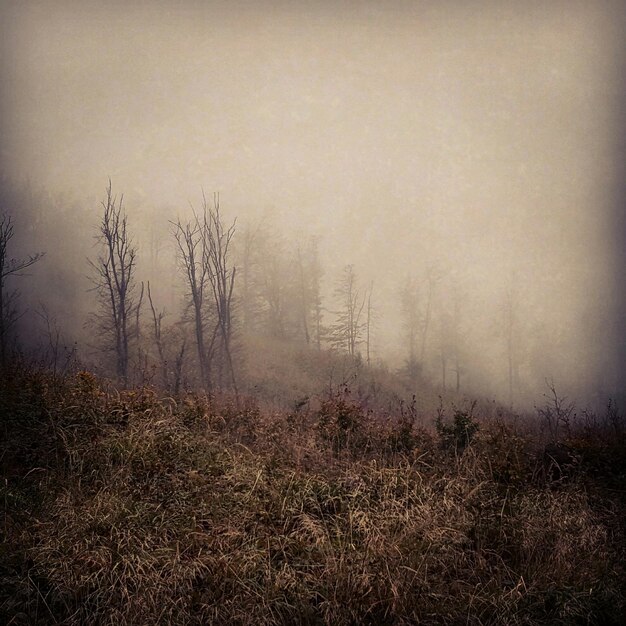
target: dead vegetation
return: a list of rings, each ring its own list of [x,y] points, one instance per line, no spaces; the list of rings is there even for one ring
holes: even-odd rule
[[[291,412],[262,410],[251,400],[191,394],[171,399],[148,387],[119,392],[85,371],[65,378],[16,366],[1,382],[3,538],[0,561],[0,621],[9,624],[614,624],[623,623],[626,550],[624,503],[626,460],[623,421],[611,406],[607,419],[569,425],[568,460],[556,473],[546,462],[546,448],[540,437],[518,431],[504,418],[481,419],[478,409],[438,416],[437,428],[419,428],[409,410],[394,419],[380,419],[344,389],[311,405],[300,402]]]

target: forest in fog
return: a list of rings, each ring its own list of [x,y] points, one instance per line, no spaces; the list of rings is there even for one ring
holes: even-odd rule
[[[24,277],[7,275],[3,285],[3,354],[17,349],[57,370],[79,362],[127,385],[150,382],[176,392],[182,388],[237,389],[238,377],[245,390],[249,371],[263,368],[262,360],[285,345],[346,355],[357,364],[394,369],[414,393],[423,383],[445,391],[495,394],[501,401],[518,405],[545,391],[541,385],[556,378],[563,385],[590,384],[582,366],[592,367],[587,359],[577,368],[562,357],[580,341],[572,330],[537,317],[543,305],[527,296],[538,284],[528,285],[523,267],[512,266],[489,300],[479,300],[480,286],[473,283],[465,268],[435,255],[390,272],[385,282],[346,255],[343,266],[329,267],[323,232],[288,232],[271,210],[246,223],[223,208],[219,193],[201,193],[182,210],[129,210],[124,194],[109,182],[98,205],[86,208],[27,185],[12,191],[7,183],[2,205],[18,209],[5,215],[2,234],[6,249],[3,265],[35,261]],[[350,367],[338,377],[327,371],[329,385],[350,377]],[[598,392],[610,392],[610,378]],[[22,293],[9,301],[16,287]],[[548,285],[555,277],[545,276]]]
[[[617,391],[617,372],[611,369],[612,347],[607,306],[591,319],[585,299],[571,301],[556,278],[568,269],[533,277],[527,258],[506,267],[483,268],[479,278],[453,251],[429,254],[417,247],[411,265],[391,265],[382,277],[378,264],[390,263],[384,250],[373,244],[369,261],[360,265],[347,253],[333,261],[323,230],[293,230],[271,209],[244,220],[224,206],[228,194],[200,192],[181,207],[134,206],[110,179],[102,189],[100,200],[85,207],[68,195],[53,195],[29,181],[16,186],[5,179],[3,187],[3,248],[2,355],[16,351],[56,371],[82,365],[126,385],[151,383],[176,393],[185,388],[224,389],[254,393],[267,361],[283,358],[286,348],[347,356],[341,372],[331,363],[318,382],[321,388],[347,382],[362,365],[397,373],[408,396],[426,385],[446,393],[493,397],[511,406],[528,407],[553,385],[582,401],[603,402]],[[289,401],[310,391],[287,379],[281,382]],[[539,293],[553,287],[557,296]]]
[[[269,626],[623,625],[626,614],[626,82],[624,1],[550,0],[254,0],[2,0],[0,4],[0,624],[151,624]]]
[[[601,402],[623,389],[624,340],[621,80],[619,2],[604,7],[501,3],[475,11],[458,3],[446,10],[433,3],[394,3],[388,10],[368,1],[308,7],[295,3],[232,4],[182,2],[177,7],[137,5],[111,12],[93,3],[30,3],[3,7],[2,210],[15,224],[7,259],[46,252],[26,277],[7,277],[6,290],[20,289],[19,318],[5,336],[7,343],[21,333],[21,350],[42,355],[59,336],[54,359],[63,360],[62,350],[75,350],[81,361],[106,375],[120,375],[102,284],[103,206],[127,216],[126,235],[133,258],[123,352],[123,378],[166,384],[234,385],[238,369],[242,385],[255,360],[281,342],[344,353],[441,389],[488,397],[519,407],[531,407],[546,390],[546,380],[580,403]],[[188,277],[189,246],[204,245],[207,234],[228,239],[223,255],[227,294],[213,294],[213,267],[202,266],[200,302]],[[204,213],[211,223],[219,195],[220,215],[212,229],[204,229]]]

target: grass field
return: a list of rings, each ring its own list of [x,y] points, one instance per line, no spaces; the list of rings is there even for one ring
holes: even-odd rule
[[[601,415],[586,414],[561,432],[559,441],[547,440],[539,421],[532,425],[506,414],[484,416],[468,407],[436,416],[418,427],[410,413],[382,418],[353,399],[348,389],[287,411],[260,408],[250,399],[191,394],[169,399],[150,387],[119,391],[85,371],[60,378],[18,365],[2,378],[0,399],[2,446],[0,589],[0,621],[7,624],[545,624],[622,624],[626,622],[626,423],[613,406]]]

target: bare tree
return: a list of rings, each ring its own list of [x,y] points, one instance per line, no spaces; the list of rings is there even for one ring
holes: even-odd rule
[[[413,362],[417,361],[417,345],[420,326],[419,311],[419,296],[416,283],[413,276],[408,276],[400,292],[400,308],[402,316],[403,334],[403,343],[405,343],[407,348],[407,358],[408,362]]]
[[[96,238],[101,250],[95,261],[88,260],[93,272],[92,280],[98,297],[100,310],[95,316],[100,338],[103,342],[102,347],[107,351],[111,351],[115,354],[117,378],[127,385],[129,376],[130,341],[137,336],[140,304],[136,303],[134,296],[137,252],[127,227],[127,217],[123,204],[123,195],[118,199],[113,195],[111,181],[109,180],[106,200],[102,202],[103,213]]]
[[[268,218],[264,217],[244,230],[240,255],[241,263],[240,282],[240,299],[243,327],[247,334],[258,332],[276,338],[285,338],[288,334],[287,306],[289,298],[288,292],[291,282],[291,271],[296,265],[287,259],[284,250],[284,241]]]
[[[502,315],[502,323],[504,334],[506,354],[508,370],[508,380],[509,402],[512,406],[514,399],[515,393],[518,387],[519,373],[517,346],[518,323],[517,314],[517,300],[513,282],[506,289],[503,302],[501,307]]]
[[[235,231],[235,221],[227,228],[221,219],[218,193],[214,194],[213,207],[209,207],[203,192],[202,212],[198,214],[193,208],[193,220],[183,225],[179,219],[174,225],[173,233],[182,259],[182,265],[190,292],[190,302],[193,312],[196,342],[201,380],[209,390],[212,385],[211,366],[216,356],[220,375],[225,362],[235,393],[237,388],[232,349],[233,329],[233,297],[236,269],[230,260],[230,247]]]
[[[554,381],[546,379],[545,383],[550,393],[544,395],[547,401],[545,406],[537,409],[538,414],[542,421],[542,427],[547,427],[552,444],[557,444],[562,431],[569,435],[572,420],[575,418],[575,406],[573,402],[568,402],[567,397],[558,395]]]
[[[209,266],[206,261],[208,257],[208,242],[205,232],[205,225],[194,212],[194,220],[185,224],[180,221],[172,222],[174,228],[173,233],[176,240],[190,296],[190,303],[193,313],[195,336],[198,362],[202,384],[210,388],[211,384],[209,367],[214,335],[209,343],[210,350],[207,350],[205,339],[205,291],[207,286]]]
[[[266,242],[265,258],[263,263],[261,293],[266,316],[266,326],[268,334],[273,337],[283,339],[287,336],[286,291],[288,284],[288,273],[287,261],[282,248],[282,241],[277,237],[270,247]]]
[[[221,341],[219,345],[227,363],[233,388],[237,394],[237,386],[232,353],[233,323],[233,294],[236,272],[236,267],[230,263],[230,247],[235,231],[236,219],[228,228],[223,224],[220,213],[219,194],[214,192],[213,208],[207,210],[206,199],[203,194],[204,220],[206,225],[208,216],[208,229],[206,233],[209,244],[208,251],[209,279],[213,294],[218,325]]]
[[[408,377],[412,384],[416,384],[423,366],[418,357],[418,347],[419,341],[422,336],[422,326],[423,320],[420,306],[421,302],[417,283],[414,277],[410,275],[406,278],[400,293],[400,310],[402,317],[402,341],[406,348],[406,360],[404,369]]]
[[[437,284],[441,278],[441,275],[434,265],[429,265],[426,270],[426,288],[425,309],[421,324],[420,362],[423,366],[425,360],[427,345],[428,335],[430,328],[436,288]]]
[[[504,346],[507,368],[509,402],[512,406],[521,392],[521,384],[520,369],[526,355],[521,337],[527,336],[528,320],[527,313],[524,309],[524,302],[520,295],[521,284],[516,270],[511,270],[507,280],[501,304],[499,308],[500,319],[495,331],[504,339]]]
[[[441,368],[442,382],[442,388],[445,392],[447,388],[447,376],[448,364],[454,357],[454,322],[453,318],[443,307],[439,314],[439,352]]]
[[[247,334],[259,332],[275,339],[284,340],[289,339],[315,345],[320,350],[323,332],[321,298],[321,269],[319,259],[317,237],[310,237],[304,243],[298,242],[290,246],[266,217],[255,226],[244,230],[239,256],[241,265],[238,302],[242,312],[243,328]]]
[[[66,340],[60,327],[56,316],[52,314],[44,303],[40,303],[38,308],[34,311],[40,321],[42,327],[40,332],[41,336],[40,352],[42,365],[49,370],[55,375],[59,372],[65,373],[72,369],[79,366],[77,341],[71,343]]]
[[[175,395],[178,395],[182,381],[183,373],[183,367],[184,365],[187,340],[187,336],[183,333],[183,334],[179,349],[174,362],[174,374],[173,391]]]
[[[448,275],[443,289],[438,290],[433,311],[438,332],[438,347],[441,369],[442,388],[445,392],[448,386],[447,373],[454,373],[456,377],[455,386],[456,391],[460,392],[462,367],[461,363],[462,357],[461,322],[462,300],[457,277],[453,275]]]
[[[322,320],[321,279],[322,271],[320,266],[318,248],[318,241],[317,237],[312,237],[307,243],[306,247],[297,246],[296,255],[298,274],[297,282],[299,327],[307,344],[314,343],[317,349],[321,350],[321,338],[323,333]]]
[[[152,315],[153,327],[153,337],[157,352],[161,369],[162,384],[165,388],[169,388],[169,381],[167,361],[164,348],[162,336],[162,322],[166,312],[163,310],[157,312],[153,300],[149,280],[147,286],[147,295]]]
[[[187,340],[185,319],[181,320],[164,328],[163,322],[166,317],[165,309],[157,309],[154,302],[150,281],[147,285],[147,296],[152,318],[152,332],[153,342],[156,349],[156,357],[161,374],[161,381],[163,388],[172,391],[176,396],[179,392],[183,377],[184,358]]]
[[[315,332],[315,341],[318,352],[321,350],[321,345],[322,337],[326,334],[326,330],[323,324],[323,312],[321,292],[321,288],[322,270],[316,245],[314,249],[314,255],[312,261],[312,278],[313,300],[313,316]]]
[[[366,335],[366,361],[368,366],[372,363],[370,362],[371,356],[371,333],[373,317],[372,303],[373,281],[371,281],[369,290],[367,296],[367,311],[365,327]]]
[[[400,293],[400,307],[403,325],[403,341],[406,347],[406,360],[404,370],[411,382],[415,384],[425,370],[427,358],[434,356],[431,337],[437,312],[440,312],[439,327],[439,356],[441,360],[442,381],[444,389],[448,359],[451,355],[451,351],[449,334],[451,325],[444,315],[440,290],[438,286],[442,278],[442,272],[434,265],[428,264],[421,286],[411,274],[407,277]]]
[[[259,297],[257,283],[257,276],[259,265],[259,241],[262,235],[261,224],[257,224],[254,228],[249,226],[245,228],[243,235],[243,249],[241,255],[241,298],[242,320],[244,331],[249,333],[256,327],[256,323],[259,316]]]
[[[297,251],[297,260],[299,284],[299,316],[302,329],[306,343],[309,344],[310,340],[309,324],[308,315],[310,307],[309,302],[310,296],[305,273],[301,250],[298,244]]]
[[[333,346],[347,351],[352,356],[357,356],[357,347],[361,344],[364,328],[364,324],[361,318],[365,304],[365,296],[362,296],[358,288],[356,274],[352,265],[348,265],[344,269],[342,276],[335,291],[336,296],[340,303],[340,309],[337,314],[337,319],[331,330],[331,342]]]
[[[451,331],[452,339],[454,366],[454,370],[456,377],[456,393],[460,392],[461,384],[461,374],[463,369],[461,363],[462,350],[460,325],[461,327],[461,297],[456,283],[453,287],[453,306],[452,327]]]
[[[22,276],[25,270],[40,260],[44,254],[39,252],[24,259],[11,258],[8,254],[8,244],[15,234],[11,216],[3,214],[0,217],[0,365],[5,366],[7,359],[9,334],[19,317],[16,306],[16,301],[19,295],[17,290],[8,291],[7,282],[11,277]]]

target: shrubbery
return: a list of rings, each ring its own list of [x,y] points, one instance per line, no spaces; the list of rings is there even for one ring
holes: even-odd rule
[[[436,430],[442,445],[446,448],[454,449],[456,451],[462,450],[469,444],[479,428],[479,425],[473,416],[473,412],[475,404],[467,411],[456,409],[455,408],[452,423],[448,424],[444,421],[442,408],[438,413],[435,423]]]

